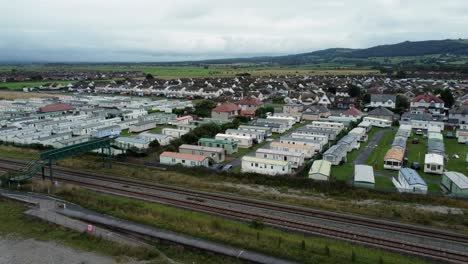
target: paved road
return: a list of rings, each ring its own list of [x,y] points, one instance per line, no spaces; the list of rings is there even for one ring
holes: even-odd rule
[[[358,164],[366,164],[366,161],[369,156],[376,147],[383,136],[385,132],[389,131],[390,130],[386,129],[377,132],[372,139],[368,139],[370,140],[368,144],[359,154],[357,158],[353,161],[353,165]]]

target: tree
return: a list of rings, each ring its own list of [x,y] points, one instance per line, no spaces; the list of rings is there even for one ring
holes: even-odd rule
[[[154,140],[150,142],[149,147],[152,149],[159,149],[160,145],[160,144],[158,140]]]
[[[399,79],[403,79],[407,77],[405,76],[407,76],[405,71],[404,70],[400,70],[396,73],[395,77]]]
[[[148,73],[145,78],[145,79],[150,80],[154,79],[154,76],[152,74]]]
[[[194,113],[199,117],[211,117],[211,110],[217,106],[216,102],[214,102],[210,100],[202,100],[195,105],[195,109]]]
[[[397,95],[396,100],[396,112],[400,112],[405,110],[405,109],[409,108],[409,102],[406,96],[402,95]]]
[[[256,117],[261,118],[266,118],[266,113],[271,112],[269,113],[274,113],[274,107],[270,107],[272,106],[268,107],[263,107],[256,109],[255,114]]]
[[[362,96],[362,100],[364,104],[369,104],[371,99],[371,95],[368,93],[367,93]]]
[[[360,89],[357,85],[351,84],[347,85],[349,86],[348,93],[350,96],[351,97],[359,97],[360,95],[361,90]]]
[[[455,100],[451,91],[449,88],[445,88],[440,94],[441,99],[444,101],[445,105],[445,107],[450,108],[452,107],[455,101]]]

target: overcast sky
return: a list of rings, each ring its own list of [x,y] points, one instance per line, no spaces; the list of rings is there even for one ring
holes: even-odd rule
[[[95,62],[100,61],[167,61],[291,54],[335,47],[363,48],[381,44],[397,43],[407,40],[418,40],[460,38],[468,38],[468,0],[276,0],[141,0],[7,0],[1,2],[0,31],[0,61],[52,61],[62,62],[85,61]]]

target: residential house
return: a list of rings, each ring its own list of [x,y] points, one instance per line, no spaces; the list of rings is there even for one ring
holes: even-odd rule
[[[457,120],[457,124],[468,124],[468,103],[467,103],[460,105],[456,106],[450,110],[449,111],[449,120],[452,119],[453,119]]]
[[[241,108],[237,105],[233,103],[227,102],[226,102],[212,109],[211,113],[211,117],[215,119],[222,119],[226,120],[231,119],[241,114],[240,113]]]
[[[235,103],[240,107],[241,111],[247,111],[255,113],[255,111],[259,108],[263,106],[263,102],[261,100],[254,98],[244,98],[240,100]]]
[[[344,112],[340,114],[340,116],[348,118],[354,118],[358,119],[362,118],[364,114],[358,109],[354,107],[351,107],[345,111]]]
[[[443,116],[445,115],[444,108],[444,101],[436,96],[427,94],[423,94],[415,97],[411,99],[410,103],[410,107],[411,113],[419,114],[422,113],[429,113],[434,116]]]
[[[390,94],[371,94],[370,107],[379,107],[396,108],[396,95]]]
[[[368,113],[367,117],[369,117],[381,119],[385,119],[391,121],[393,121],[394,115],[394,113],[386,108],[382,107],[379,107],[374,109],[369,112]]]
[[[334,98],[333,105],[335,108],[342,109],[346,109],[353,108],[359,105],[359,102],[357,97],[348,97],[338,96]]]
[[[291,113],[296,114],[302,112],[304,107],[302,104],[296,103],[289,103],[284,105],[283,106],[283,113]]]

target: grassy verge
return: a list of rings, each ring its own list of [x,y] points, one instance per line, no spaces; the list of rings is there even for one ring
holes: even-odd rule
[[[157,251],[140,248],[134,248],[105,240],[82,233],[72,231],[53,225],[34,220],[24,215],[23,211],[27,208],[22,204],[6,200],[0,199],[0,229],[1,236],[12,235],[21,238],[30,238],[47,241],[52,240],[73,248],[85,251],[92,251],[117,258],[130,257],[142,260],[155,260],[159,259]]]
[[[367,159],[366,164],[369,165],[374,166],[374,170],[378,171],[387,172],[389,172],[383,169],[383,165],[384,159],[386,153],[391,147],[391,145],[394,139],[397,129],[393,127],[392,126],[392,130],[390,130],[386,131],[377,145],[377,146],[371,153]],[[373,165],[377,165],[376,167]]]
[[[249,224],[200,213],[118,197],[103,195],[80,189],[65,189],[56,193],[60,197],[94,210],[118,217],[156,227],[170,230],[198,237],[229,244],[304,263],[341,263],[350,262],[354,253],[356,263],[378,263],[381,258],[384,263],[425,263],[422,260],[366,247],[319,237],[312,237],[290,233],[271,228],[263,227],[260,219],[256,224]]]

